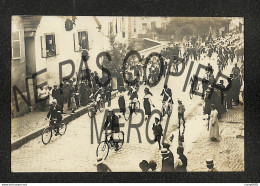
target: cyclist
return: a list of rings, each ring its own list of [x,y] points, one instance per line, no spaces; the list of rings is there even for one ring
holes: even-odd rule
[[[106,134],[105,136],[107,139],[107,137],[110,133],[110,141],[114,141],[113,137],[113,133],[117,133],[120,132],[119,121],[119,120],[118,116],[116,116],[112,109],[109,106],[108,113],[108,114],[105,122],[103,127],[103,131],[106,130]],[[118,142],[114,142],[116,150],[117,152],[118,148]]]
[[[169,107],[169,104],[174,104],[173,101],[172,96],[172,92],[170,88],[169,89],[167,85],[164,85],[164,89],[162,91],[161,96],[163,96],[163,101],[162,99],[163,103],[163,107],[167,102],[168,104]]]
[[[56,129],[55,137],[56,136],[59,134],[59,126],[62,120],[61,109],[59,105],[57,105],[57,101],[58,100],[54,99],[53,98],[52,105],[50,108],[49,113],[48,111],[46,118],[45,118],[47,121],[49,117],[50,119],[50,126],[55,129]],[[57,120],[56,122],[55,124],[55,120]]]
[[[194,73],[193,78],[192,76],[190,80],[191,84],[192,93],[194,93],[195,89],[196,90],[198,83],[198,78]]]
[[[101,100],[104,100],[105,97],[103,96],[105,96],[104,91],[102,87],[100,87],[97,91],[96,93],[92,94],[91,95],[91,96],[96,103],[95,106],[100,104]]]

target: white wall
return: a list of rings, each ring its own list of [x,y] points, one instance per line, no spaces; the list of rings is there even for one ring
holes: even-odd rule
[[[59,83],[59,63],[66,60],[70,59],[74,61],[75,67],[75,71],[78,72],[81,59],[81,52],[74,52],[74,43],[73,34],[79,31],[87,30],[88,32],[89,45],[90,45],[89,55],[90,57],[88,62],[90,70],[97,70],[96,61],[96,57],[99,53],[108,49],[109,47],[108,40],[105,34],[108,24],[103,24],[101,21],[102,27],[102,31],[98,32],[97,25],[92,16],[77,16],[76,22],[76,26],[70,31],[65,31],[65,22],[67,18],[65,18],[54,16],[43,16],[41,21],[38,27],[35,38],[36,58],[36,71],[39,71],[47,67],[47,73],[40,75],[38,79],[39,83],[44,82],[46,78],[51,78],[48,80],[48,84]],[[47,33],[55,33],[55,38],[56,48],[58,55],[48,58],[42,58],[41,49],[41,41],[40,37]],[[69,75],[72,68],[64,66],[63,71],[63,76]]]

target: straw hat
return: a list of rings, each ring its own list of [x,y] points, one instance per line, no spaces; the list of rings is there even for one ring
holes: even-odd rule
[[[102,157],[98,157],[97,160],[97,165],[103,163],[103,158]]]
[[[168,149],[164,148],[161,150],[161,154],[163,155],[164,154],[168,154],[169,153]]]

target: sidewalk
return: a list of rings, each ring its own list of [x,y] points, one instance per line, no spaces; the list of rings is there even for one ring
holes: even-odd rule
[[[12,118],[11,119],[11,149],[13,150],[18,148],[22,145],[30,140],[31,140],[40,135],[42,130],[47,126],[49,125],[48,121],[45,120],[48,111],[44,112],[34,111],[36,112],[31,112],[20,117]],[[66,124],[67,123],[71,121],[88,112],[88,110],[89,106],[83,106],[85,107],[81,107],[76,110],[73,116],[71,116],[71,110],[65,110],[67,114],[63,114],[63,120]],[[113,91],[111,96],[112,100],[116,95],[118,91]]]
[[[213,158],[215,163],[215,168],[219,171],[244,171],[244,108],[243,104],[238,106],[234,106],[233,109],[227,111],[225,115],[219,120],[220,134],[221,138],[219,142],[214,142],[210,141],[209,136],[209,131],[206,130],[207,123],[205,121],[205,130],[202,130],[200,136],[194,143],[193,149],[186,153],[188,161],[188,165],[187,169],[189,173],[190,172],[207,171],[206,163],[206,159]]]

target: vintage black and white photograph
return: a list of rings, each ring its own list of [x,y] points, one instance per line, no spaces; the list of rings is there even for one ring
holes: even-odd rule
[[[12,15],[11,20],[11,46],[12,50],[11,65],[11,172],[176,172],[241,172],[245,171],[244,153],[244,17],[172,17],[66,16]]]

